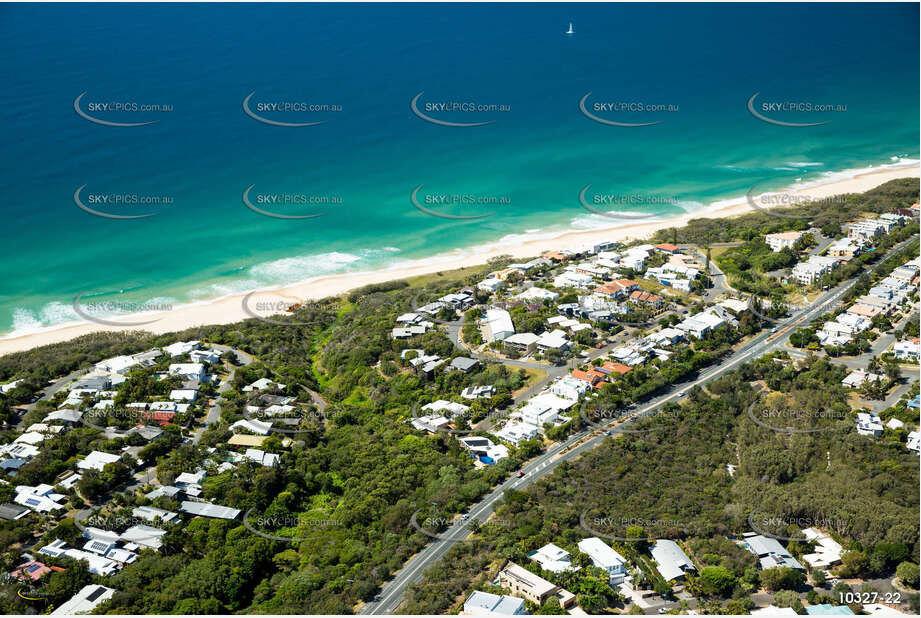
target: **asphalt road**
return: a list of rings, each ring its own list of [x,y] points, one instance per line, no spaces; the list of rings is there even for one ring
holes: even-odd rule
[[[523,477],[512,476],[467,511],[468,519],[461,518],[409,560],[382,589],[373,602],[366,603],[358,611],[362,614],[382,614],[393,613],[402,601],[407,586],[421,578],[423,572],[438,561],[457,543],[469,536],[469,520],[475,519],[483,523],[493,512],[507,489],[521,490],[547,475],[562,461],[571,460],[599,445],[606,437],[603,430],[584,430],[561,443],[554,444],[548,451],[522,467]],[[786,343],[794,328],[808,323],[826,311],[826,306],[838,300],[856,283],[854,279],[821,294],[812,305],[786,319],[777,323],[775,327],[752,338],[723,360],[720,364],[702,371],[695,380],[681,384],[644,404],[628,419],[610,422],[610,433],[617,434],[638,418],[652,414],[666,403],[680,398],[682,394],[692,387],[704,384],[719,377],[741,364],[779,349],[785,349]],[[891,253],[900,249],[907,242],[892,249]]]

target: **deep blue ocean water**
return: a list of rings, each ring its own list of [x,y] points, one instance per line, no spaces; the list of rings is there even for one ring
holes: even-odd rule
[[[179,303],[321,275],[380,267],[539,230],[612,223],[579,207],[578,192],[591,182],[593,192],[668,199],[653,210],[663,215],[742,195],[756,182],[761,190],[814,180],[836,171],[889,164],[895,156],[918,158],[918,8],[917,4],[633,5],[626,4],[406,5],[112,5],[0,5],[0,64],[6,83],[0,94],[4,228],[0,277],[0,333],[19,332],[75,319],[71,304],[77,294]],[[463,205],[440,210],[452,214],[497,212],[487,219],[459,221],[428,216],[410,205],[410,192],[422,183],[421,195],[471,195],[511,200],[499,206]],[[73,192],[85,184],[81,199],[110,194],[168,196],[172,204],[93,207],[115,214],[158,212],[151,218],[112,221],[78,209]],[[745,106],[756,91],[760,102],[811,102],[846,106],[846,111],[772,113],[788,122],[832,121],[817,127],[784,127],[758,121]],[[341,204],[259,206],[276,214],[326,213],[314,219],[282,220],[259,215],[242,204],[242,192],[254,184],[253,195],[285,194],[335,197]],[[593,102],[637,102],[678,106],[675,112],[596,112],[604,118],[628,122],[663,121],[651,127],[625,128],[596,123],[579,112],[578,101],[589,91]],[[243,113],[242,100],[253,91],[251,104],[277,102],[331,105],[342,111],[263,113],[270,119],[289,122],[327,121],[317,126],[290,128],[260,123]],[[410,100],[424,90],[420,103],[469,102],[502,106],[492,112],[430,112],[431,117],[454,122],[495,121],[480,127],[447,127],[425,122],[411,112]],[[104,102],[169,105],[171,112],[87,111]],[[138,128],[101,126],[76,115],[73,99],[85,91],[80,108],[97,118],[118,122],[158,121]],[[571,21],[576,35],[563,35]]]

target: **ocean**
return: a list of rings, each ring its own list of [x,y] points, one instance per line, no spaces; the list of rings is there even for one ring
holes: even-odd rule
[[[519,242],[530,235],[610,225],[622,215],[663,217],[741,196],[756,184],[760,191],[918,158],[918,4],[413,4],[409,5],[243,4],[44,4],[0,6],[0,64],[7,82],[0,94],[4,228],[0,280],[0,336],[14,336],[78,320],[75,298],[140,307],[178,305],[329,274],[385,268],[476,245]],[[786,126],[756,118],[746,106],[755,93],[754,110],[769,119],[816,126]],[[579,202],[585,186],[589,202],[612,215],[593,214]]]

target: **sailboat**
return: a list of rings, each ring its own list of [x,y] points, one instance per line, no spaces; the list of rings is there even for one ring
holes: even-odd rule
[[[573,27],[571,21],[569,24],[569,29],[564,33],[567,35],[573,35],[574,33]]]

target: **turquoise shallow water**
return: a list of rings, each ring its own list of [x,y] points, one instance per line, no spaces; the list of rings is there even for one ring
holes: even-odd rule
[[[17,5],[0,7],[1,65],[10,82],[0,95],[0,115],[8,142],[2,153],[5,268],[0,273],[0,333],[22,332],[74,319],[73,297],[89,292],[102,299],[180,303],[331,273],[376,268],[538,230],[611,223],[580,208],[577,194],[588,183],[594,192],[668,199],[666,204],[646,209],[663,215],[744,194],[754,184],[769,189],[843,170],[890,163],[893,156],[918,157],[918,7],[914,5],[541,5],[361,5]],[[413,208],[408,195],[422,183],[422,193],[507,198],[510,205],[438,207],[451,215],[496,210],[488,220],[460,221],[430,217]],[[114,193],[168,196],[173,203],[159,207],[95,205],[105,213],[158,212],[154,217],[126,221],[94,217],[74,205],[74,191],[85,184],[81,199]],[[254,193],[336,197],[342,203],[317,207],[260,205],[275,213],[327,213],[311,220],[280,220],[262,216],[244,207],[241,193],[252,184]],[[773,114],[792,122],[832,121],[819,127],[791,128],[760,122],[744,105],[756,91],[760,102],[801,101],[846,105],[847,111]],[[241,102],[252,91],[256,102],[303,102],[341,106],[341,111],[262,114],[280,121],[327,120],[319,126],[294,128],[265,125],[243,114]],[[659,125],[637,128],[610,127],[587,119],[577,105],[589,90],[593,102],[638,102],[678,106],[678,111],[598,113],[606,118],[635,122],[663,120]],[[433,117],[455,122],[496,121],[486,126],[463,128],[430,124],[413,115],[409,101],[422,90],[425,102],[471,102],[503,106],[492,113],[430,112]],[[74,113],[74,99],[84,91],[81,110],[102,101],[170,104],[172,112],[93,112],[96,117],[118,122],[158,120],[155,124],[133,128],[95,125]],[[886,37],[867,36],[868,29],[888,32]],[[576,36],[561,34],[572,20]]]

